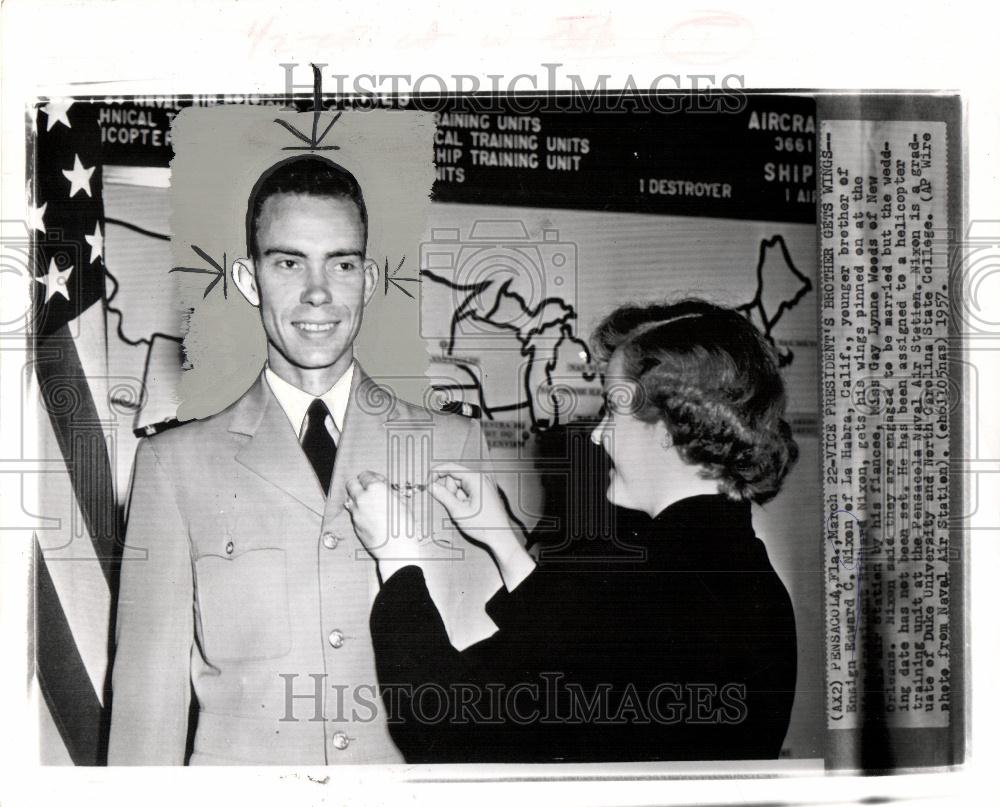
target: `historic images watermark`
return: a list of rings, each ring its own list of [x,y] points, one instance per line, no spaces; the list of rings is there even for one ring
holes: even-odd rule
[[[327,674],[278,673],[285,686],[285,710],[279,722],[350,722],[369,723],[378,719],[381,703],[387,723],[393,724],[409,719],[432,726],[445,722],[454,725],[482,724],[551,725],[739,725],[748,715],[746,684],[741,683],[661,682],[648,689],[638,689],[631,681],[623,687],[604,682],[588,685],[566,680],[562,672],[539,672],[537,679],[503,683],[452,682],[447,685],[431,682],[418,684],[368,683],[353,685],[329,683]]]
[[[686,73],[665,72],[650,76],[599,74],[590,84],[578,74],[561,72],[562,63],[542,62],[536,71],[513,74],[357,73],[353,74],[334,72],[327,63],[313,63],[309,82],[300,80],[308,75],[298,62],[279,63],[284,73],[284,97],[286,106],[294,107],[295,93],[311,91],[324,104],[359,107],[379,106],[406,108],[414,96],[420,96],[420,107],[435,111],[434,98],[440,99],[441,108],[451,111],[531,113],[569,111],[596,111],[614,113],[659,112],[740,113],[746,106],[744,74]]]

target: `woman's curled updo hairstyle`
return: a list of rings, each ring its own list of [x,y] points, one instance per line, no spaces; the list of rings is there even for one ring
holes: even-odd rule
[[[703,477],[718,480],[721,491],[732,498],[763,503],[775,497],[799,453],[785,416],[786,396],[772,345],[740,312],[691,297],[672,304],[621,307],[603,319],[591,338],[597,359],[608,360],[617,350],[622,356],[626,375],[639,386],[629,411],[636,417],[648,423],[663,420],[682,459],[701,468]]]

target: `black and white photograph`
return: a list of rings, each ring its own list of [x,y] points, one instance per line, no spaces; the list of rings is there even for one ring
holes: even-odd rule
[[[72,101],[38,107],[37,207],[63,240],[46,246],[56,271],[37,303],[39,392],[52,413],[63,396],[103,403],[118,425],[113,442],[92,441],[83,479],[41,490],[48,509],[93,527],[87,542],[39,532],[39,570],[54,600],[39,602],[39,618],[68,624],[66,591],[109,583],[104,619],[93,610],[53,665],[40,667],[48,752],[110,764],[314,764],[806,759],[822,756],[822,589],[818,542],[803,539],[803,523],[820,524],[816,342],[815,103],[791,95],[647,96],[645,113],[633,113],[608,94],[593,112],[554,109],[557,97],[515,98],[513,114],[501,98],[422,99],[423,109],[281,111],[275,104],[206,106]],[[96,715],[87,750],[57,730],[80,719],[79,684],[90,687]],[[61,269],[75,226],[104,277]],[[66,177],[48,172],[72,151],[84,192],[58,198]],[[105,499],[81,496],[94,467],[107,467]],[[52,420],[52,444],[72,444],[74,417]],[[95,397],[89,366],[103,352],[108,390]],[[145,124],[155,148],[133,152],[125,145]],[[76,652],[84,681],[67,681],[66,652]],[[124,164],[97,167],[103,144]],[[92,553],[101,564],[56,562]],[[82,372],[74,380],[65,368],[73,352]],[[43,361],[43,344],[62,348]]]

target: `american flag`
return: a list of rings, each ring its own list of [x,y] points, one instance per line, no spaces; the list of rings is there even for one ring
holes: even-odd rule
[[[39,425],[41,457],[62,459],[65,471],[41,475],[37,492],[42,526],[34,531],[34,624],[36,680],[41,697],[42,762],[84,765],[104,764],[109,710],[109,639],[112,634],[118,568],[121,556],[121,510],[116,501],[114,472],[116,415],[108,388],[104,248],[105,223],[102,196],[101,146],[96,104],[54,99],[38,106],[34,122],[34,146],[29,185],[29,225],[33,238],[33,334],[29,384],[33,384],[42,408]]]

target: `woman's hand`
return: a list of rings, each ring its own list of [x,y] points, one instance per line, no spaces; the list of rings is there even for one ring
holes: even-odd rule
[[[444,506],[455,525],[466,537],[487,547],[493,556],[508,590],[513,590],[534,568],[534,562],[524,549],[517,530],[512,525],[499,491],[491,475],[472,471],[460,464],[442,464],[434,467],[430,479],[430,494]]]
[[[474,472],[459,464],[443,464],[433,467],[430,478],[430,490],[435,499],[443,505],[454,523],[466,537],[491,547],[498,535],[513,530],[507,512],[495,483],[489,474]]]
[[[344,505],[350,514],[355,531],[362,544],[377,562],[383,582],[398,569],[410,564],[419,565],[424,558],[424,548],[428,542],[423,539],[424,519],[423,494],[403,495],[390,489],[385,476],[369,470],[347,482],[347,498]]]

